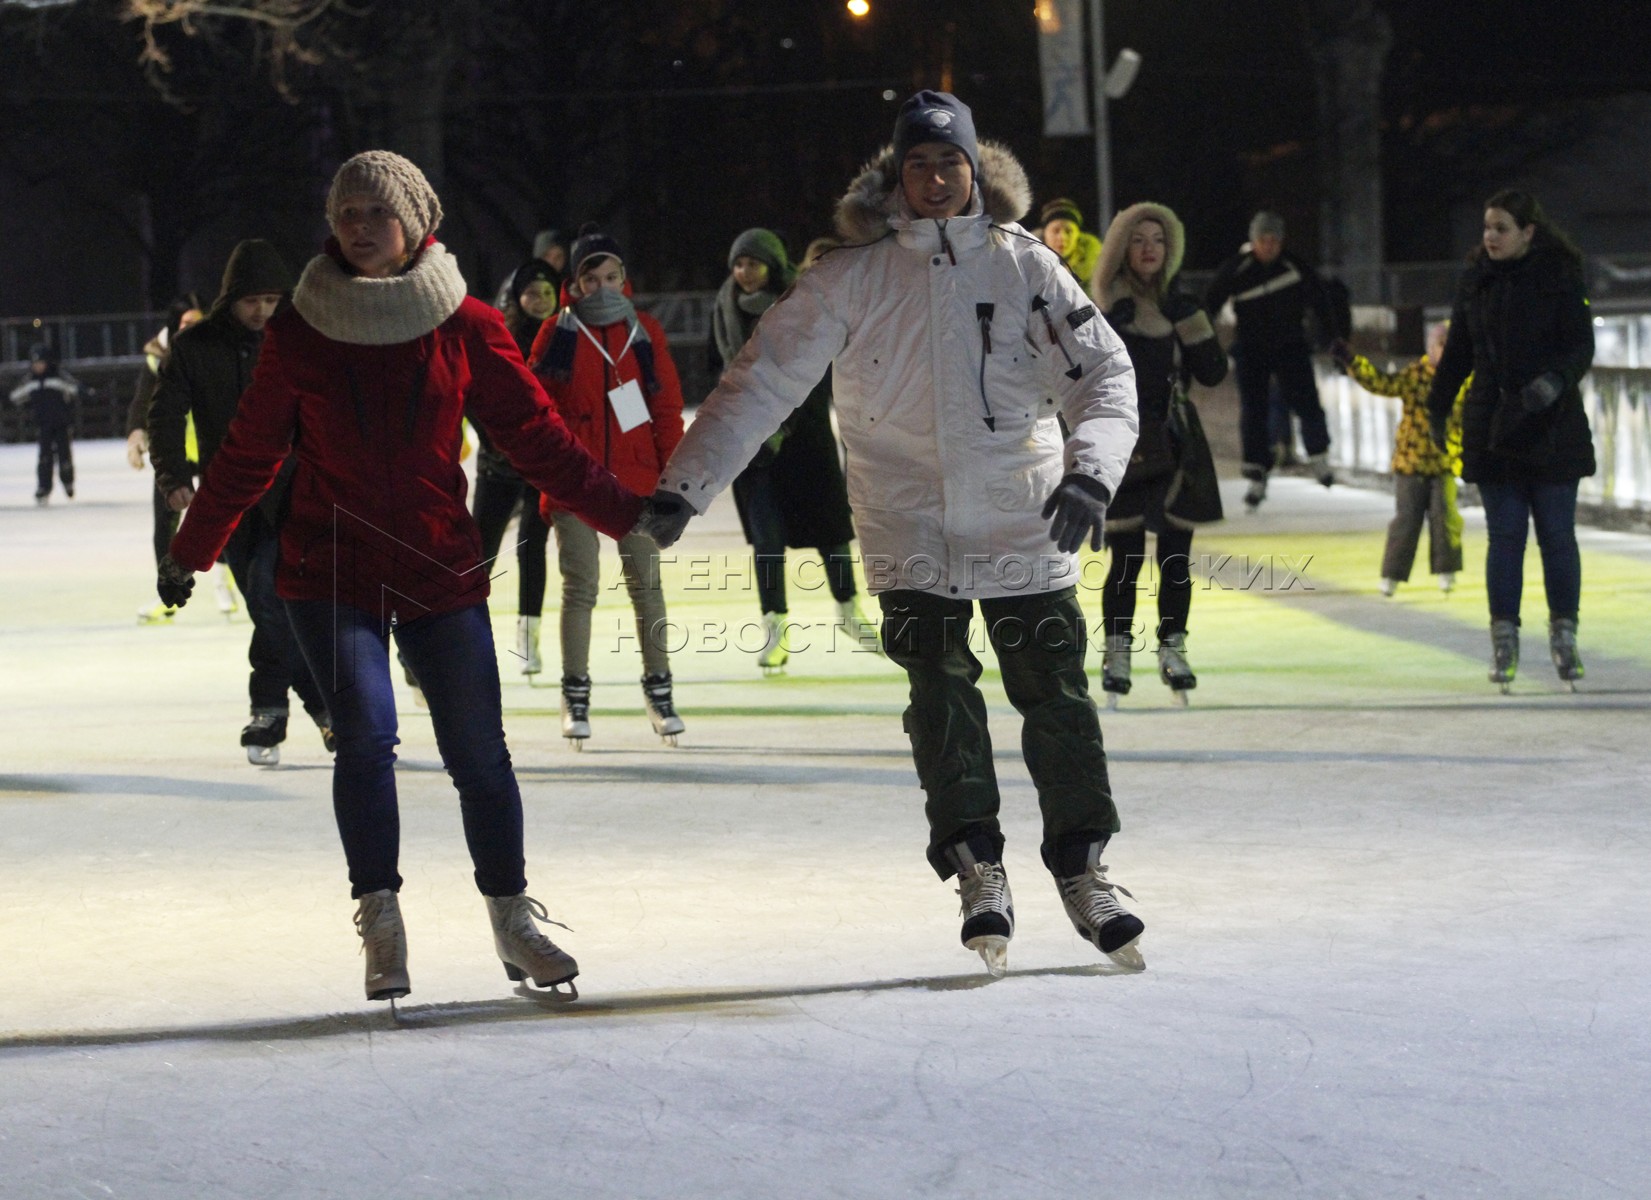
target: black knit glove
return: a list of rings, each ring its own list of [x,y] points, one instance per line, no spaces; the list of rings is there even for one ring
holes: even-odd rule
[[[679,539],[695,512],[685,501],[668,491],[659,490],[644,501],[643,510],[632,532],[641,534],[651,539],[662,549],[667,549]]]
[[[1172,288],[1163,299],[1161,310],[1166,320],[1176,325],[1198,314],[1201,310],[1201,306],[1195,298],[1177,288]]]
[[[1042,517],[1051,520],[1050,536],[1060,551],[1069,554],[1078,551],[1087,536],[1092,550],[1098,550],[1101,544],[1109,495],[1104,485],[1091,477],[1069,472],[1052,493],[1043,508]]]
[[[1548,408],[1558,399],[1564,388],[1564,378],[1560,373],[1551,371],[1539,376],[1527,383],[1520,393],[1520,402],[1525,411],[1533,414],[1542,412]]]
[[[180,608],[186,605],[195,585],[194,572],[176,562],[170,554],[165,554],[158,564],[157,592],[163,603],[170,608]]]
[[[1106,319],[1115,331],[1120,331],[1134,321],[1137,309],[1135,299],[1128,297],[1124,297],[1115,301],[1105,313]]]

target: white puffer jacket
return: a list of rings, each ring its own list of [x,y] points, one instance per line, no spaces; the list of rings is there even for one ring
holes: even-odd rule
[[[1025,172],[1006,148],[983,141],[978,184],[969,214],[943,222],[912,217],[899,192],[891,147],[867,167],[838,206],[837,225],[850,245],[827,254],[761,319],[667,465],[660,483],[702,513],[832,365],[835,402],[847,458],[848,487],[870,590],[917,589],[963,599],[1002,597],[1069,586],[1077,582],[1077,559],[1056,550],[1040,509],[1065,472],[1081,472],[1116,492],[1137,436],[1135,379],[1126,349],[1055,254],[1015,224],[1031,203]],[[1063,446],[1057,412],[1072,433]]]

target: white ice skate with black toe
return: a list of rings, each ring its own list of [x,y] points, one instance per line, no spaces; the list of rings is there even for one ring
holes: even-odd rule
[[[1007,953],[1014,929],[1014,913],[1012,897],[1002,862],[984,856],[990,853],[987,846],[958,843],[947,850],[947,857],[957,868],[958,894],[961,899],[961,914],[964,918],[959,939],[965,947],[980,954],[988,972],[995,977],[1002,977],[1008,970]]]
[[[1101,845],[1096,843],[1089,848],[1087,866],[1081,873],[1067,876],[1055,873],[1055,882],[1068,916],[1077,932],[1119,966],[1138,971],[1146,968],[1138,943],[1145,924],[1119,902],[1115,893],[1120,892],[1127,896],[1132,894],[1106,877],[1107,866],[1098,862]]]
[[[1160,678],[1170,688],[1173,702],[1184,708],[1188,703],[1188,693],[1197,687],[1197,678],[1191,668],[1187,657],[1184,632],[1162,636],[1157,652]]]
[[[255,710],[240,736],[240,744],[246,749],[248,760],[252,765],[271,766],[278,765],[280,760],[280,745],[285,739],[287,731],[287,714],[268,710]]]
[[[674,708],[671,676],[668,672],[660,675],[645,675],[641,681],[647,712],[654,731],[666,746],[677,747],[679,735],[685,731],[685,724]]]
[[[582,751],[584,742],[591,737],[590,713],[591,681],[588,676],[576,677],[564,676],[561,682],[561,733],[573,749]]]
[[[355,916],[355,925],[363,943],[362,951],[366,957],[365,988],[367,1000],[395,1000],[410,993],[405,932],[396,892],[385,889],[362,895]]]
[[[565,929],[569,927],[550,919],[544,905],[523,893],[507,897],[486,897],[494,934],[496,951],[510,980],[518,983],[530,977],[535,985],[560,998],[578,999],[577,987],[572,982],[579,972],[576,961],[541,932],[534,922],[542,921]],[[565,983],[567,991],[560,990]]]
[[[1102,690],[1106,697],[1107,710],[1116,710],[1121,697],[1128,694],[1132,688],[1131,673],[1131,664],[1133,648],[1133,636],[1128,634],[1110,634],[1106,636],[1102,660]]]
[[[1255,513],[1267,497],[1267,481],[1264,477],[1250,480],[1242,499],[1248,512]]]

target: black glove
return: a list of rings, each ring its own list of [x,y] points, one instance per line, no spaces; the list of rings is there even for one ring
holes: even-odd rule
[[[1329,344],[1328,353],[1332,360],[1345,372],[1350,370],[1355,354],[1347,340],[1343,338],[1336,338]]]
[[[1129,325],[1134,321],[1136,314],[1136,303],[1134,299],[1129,297],[1124,297],[1115,301],[1105,313],[1106,319],[1115,331],[1120,330]]]
[[[1071,472],[1063,478],[1044,505],[1041,516],[1051,519],[1050,536],[1062,553],[1076,553],[1087,536],[1092,550],[1100,549],[1109,497],[1106,487],[1091,477]]]
[[[1165,318],[1172,324],[1178,324],[1198,314],[1201,310],[1201,306],[1195,298],[1177,288],[1172,288],[1163,299],[1161,310]]]
[[[163,603],[170,608],[180,608],[186,605],[195,585],[194,572],[177,563],[169,554],[165,554],[158,564],[157,592]]]
[[[1564,379],[1560,373],[1551,371],[1539,376],[1527,383],[1520,393],[1519,398],[1523,409],[1528,413],[1539,413],[1547,409],[1558,399],[1564,388]]]
[[[641,534],[651,539],[662,549],[668,548],[679,539],[695,512],[684,500],[668,491],[659,490],[644,501],[643,510],[632,532]]]

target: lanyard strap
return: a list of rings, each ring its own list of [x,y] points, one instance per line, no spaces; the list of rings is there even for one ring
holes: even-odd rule
[[[617,360],[609,356],[605,348],[578,316],[570,311],[569,316],[575,325],[584,335],[617,375]],[[629,327],[629,335],[618,357],[621,360],[629,350],[635,339],[640,328],[639,322],[632,318]]]

